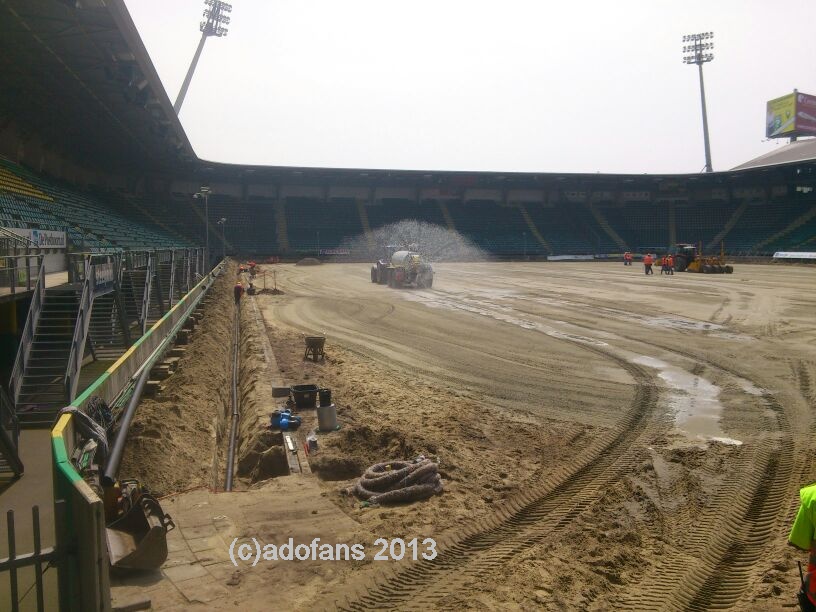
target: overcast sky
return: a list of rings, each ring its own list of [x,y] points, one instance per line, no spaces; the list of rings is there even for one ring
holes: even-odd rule
[[[368,168],[580,172],[698,172],[705,166],[697,68],[682,64],[682,35],[713,30],[715,60],[704,67],[714,170],[726,170],[787,142],[764,140],[765,102],[795,89],[816,95],[816,3],[812,0],[643,0],[553,2],[545,0],[234,0],[228,37],[208,39],[179,118],[200,158],[233,163]],[[175,99],[198,42],[203,0],[125,0],[171,100]]]

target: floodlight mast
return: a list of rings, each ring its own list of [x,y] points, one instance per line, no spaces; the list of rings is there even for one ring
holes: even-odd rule
[[[202,14],[207,20],[200,22],[200,29],[202,35],[193,59],[183,82],[174,106],[174,110],[178,115],[184,100],[203,48],[206,39],[211,36],[222,37],[227,35],[228,30],[225,26],[230,23],[230,17],[224,13],[232,12],[232,5],[218,0],[204,0],[207,7]]]
[[[698,65],[701,98],[705,153],[705,172],[713,172],[712,168],[708,126],[705,95],[703,75],[703,64],[712,61],[714,57],[712,50],[714,46],[713,42],[710,42],[714,35],[713,31],[683,36],[683,42],[687,43],[683,48],[684,55],[683,62],[687,64],[694,64]]]

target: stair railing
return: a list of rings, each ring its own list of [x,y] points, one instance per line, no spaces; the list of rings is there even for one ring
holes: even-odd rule
[[[10,468],[16,477],[22,475],[24,468],[19,456],[18,444],[20,427],[14,407],[13,403],[4,389],[0,386],[0,454],[4,457]]]
[[[122,332],[125,344],[128,348],[131,344],[130,331],[126,316],[124,305],[122,285],[124,265],[124,258],[121,254],[116,257],[115,262],[114,301],[117,314],[117,320]]]
[[[84,274],[78,312],[74,330],[64,382],[67,402],[70,403],[76,396],[84,352],[90,321],[94,294],[95,268],[91,263],[91,258],[87,257],[85,261]]]
[[[31,348],[33,344],[36,327],[42,310],[45,293],[45,278],[44,259],[43,255],[38,255],[38,274],[24,328],[21,337],[10,380],[9,387],[14,405],[16,406],[19,398],[24,373],[29,361]]]
[[[147,260],[147,270],[145,278],[145,283],[142,300],[139,323],[141,328],[142,335],[146,334],[151,294],[152,282],[155,266],[155,260],[151,253],[149,254]]]
[[[176,251],[175,249],[170,252],[170,274],[168,294],[168,310],[173,307],[174,298],[174,294],[176,278]]]

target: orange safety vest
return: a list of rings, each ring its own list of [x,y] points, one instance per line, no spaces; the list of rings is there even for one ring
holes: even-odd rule
[[[646,265],[649,265],[653,263],[653,259],[651,255],[647,254],[648,255],[645,255],[643,259],[643,263]]]
[[[674,260],[672,256],[669,256],[667,260],[669,268],[674,266]]]

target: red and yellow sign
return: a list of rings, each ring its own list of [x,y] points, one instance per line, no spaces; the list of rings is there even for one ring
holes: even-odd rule
[[[772,138],[816,135],[816,96],[795,92],[767,102],[766,123],[766,138]]]

